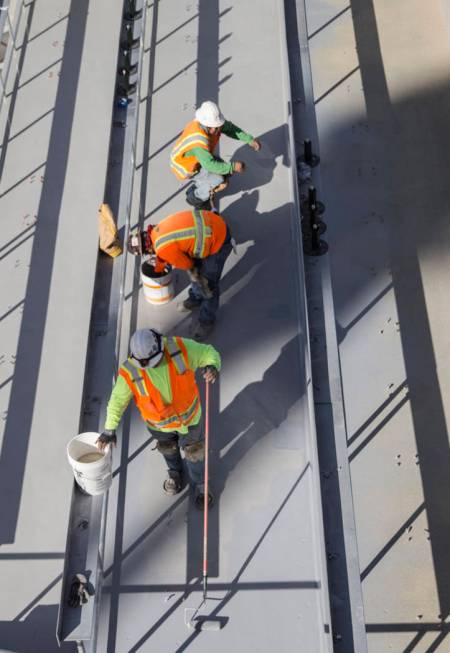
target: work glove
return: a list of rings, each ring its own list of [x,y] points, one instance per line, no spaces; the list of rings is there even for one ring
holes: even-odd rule
[[[115,430],[114,430],[105,429],[96,441],[97,448],[102,452],[108,444],[112,444],[116,447],[117,441]]]
[[[86,575],[79,573],[74,576],[70,590],[68,602],[69,606],[74,607],[78,607],[88,602],[89,598],[89,593],[86,588],[87,582]]]
[[[214,383],[219,373],[219,372],[215,366],[211,365],[206,365],[202,370],[203,376],[206,382]]]

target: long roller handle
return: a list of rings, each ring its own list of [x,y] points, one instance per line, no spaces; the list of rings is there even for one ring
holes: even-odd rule
[[[204,475],[204,514],[203,537],[203,599],[206,600],[207,592],[208,562],[208,519],[209,497],[209,393],[210,383],[206,380],[205,411],[205,452]]]

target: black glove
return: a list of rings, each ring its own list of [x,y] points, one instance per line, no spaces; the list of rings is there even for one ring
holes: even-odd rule
[[[70,590],[69,596],[68,603],[71,607],[78,607],[88,602],[89,594],[86,588],[87,582],[86,575],[79,573],[74,576]]]
[[[103,433],[99,437],[96,442],[96,444],[99,450],[103,451],[106,446],[111,443],[116,447],[117,441],[115,430],[111,430],[105,429]]]
[[[209,382],[214,383],[219,373],[217,369],[217,368],[212,365],[206,365],[202,370],[203,375],[206,381]]]

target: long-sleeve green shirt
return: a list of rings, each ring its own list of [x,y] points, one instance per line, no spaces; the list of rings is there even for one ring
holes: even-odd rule
[[[119,424],[133,394],[124,378],[119,375],[115,384],[107,406],[107,414],[104,428],[108,430],[115,430]],[[194,370],[210,365],[220,371],[221,359],[219,352],[211,345],[203,344],[187,338],[181,338],[186,348],[190,368]],[[154,368],[145,368],[142,373],[147,374],[155,388],[159,391],[165,404],[169,405],[172,400],[172,393],[167,359],[163,357],[160,363]],[[189,425],[191,426],[197,425],[201,418],[201,409]],[[183,425],[175,430],[181,433],[187,433],[188,427]],[[133,358],[128,358],[129,362],[138,367]],[[167,338],[163,338],[166,344]],[[160,430],[153,427],[152,430]]]
[[[233,162],[224,162],[214,157],[214,155],[207,150],[202,148],[196,147],[186,152],[185,156],[195,156],[202,167],[209,172],[222,175],[231,174],[233,171]],[[253,136],[245,132],[239,127],[229,121],[225,121],[221,129],[222,134],[234,139],[242,141],[248,144],[254,140]]]

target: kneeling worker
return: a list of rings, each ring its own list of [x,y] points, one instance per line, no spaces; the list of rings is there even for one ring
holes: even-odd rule
[[[226,120],[215,103],[210,101],[205,101],[196,111],[194,120],[187,125],[172,149],[170,163],[172,171],[181,182],[191,178],[194,183],[188,190],[186,194],[187,202],[199,208],[211,208],[210,201],[214,193],[224,189],[227,185],[227,178],[230,174],[243,172],[245,166],[242,161],[226,162],[214,156],[214,151],[222,134],[246,143],[257,152],[261,146],[259,141],[232,123]]]
[[[178,307],[183,311],[191,311],[199,309],[199,319],[193,335],[196,340],[204,340],[213,329],[219,304],[220,289],[219,282],[225,262],[232,249],[231,234],[227,225],[221,216],[210,211],[196,209],[179,212],[168,216],[160,221],[158,225],[150,225],[146,232],[131,236],[128,242],[128,251],[134,254],[156,254],[155,272],[161,272],[167,263],[176,268],[186,269],[191,279],[188,298]]]
[[[116,444],[116,430],[132,396],[150,432],[157,441],[157,448],[164,457],[168,467],[168,476],[163,485],[164,491],[170,496],[180,492],[183,486],[180,446],[184,451],[186,464],[197,507],[202,508],[204,497],[204,440],[202,424],[202,411],[198,388],[195,378],[195,370],[201,367],[204,379],[208,382],[214,382],[221,367],[220,353],[212,346],[198,343],[192,340],[178,337],[164,337],[155,329],[142,329],[135,332],[130,341],[130,355],[120,368],[108,405],[104,431],[96,442],[100,451],[109,443]],[[209,492],[209,502],[213,502],[213,496]]]

